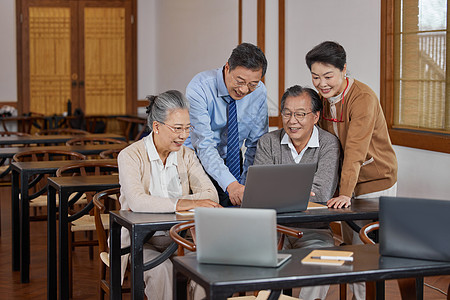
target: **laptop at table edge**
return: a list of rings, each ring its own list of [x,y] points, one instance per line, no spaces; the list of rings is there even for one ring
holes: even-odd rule
[[[265,267],[278,267],[282,265],[290,259],[291,254],[282,253],[278,253],[277,246],[276,213],[274,209],[249,209],[211,208],[199,207],[195,209],[195,214],[197,254],[197,260],[202,263]],[[222,237],[217,240],[217,236]],[[212,239],[216,243],[211,243]],[[240,256],[235,254],[240,252]]]

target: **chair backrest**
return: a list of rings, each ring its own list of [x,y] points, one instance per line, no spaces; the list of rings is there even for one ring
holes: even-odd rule
[[[117,139],[109,138],[105,138],[85,137],[81,137],[79,138],[74,138],[66,142],[67,147],[68,146],[81,145],[87,145],[106,144],[122,144],[127,145],[127,142]]]
[[[32,135],[27,133],[22,132],[18,132],[4,131],[0,131],[0,136],[29,136]]]
[[[31,150],[17,153],[13,156],[13,161],[17,162],[38,161],[45,161],[68,160],[76,160],[78,161],[87,159],[85,155],[75,152],[63,150]],[[47,182],[47,178],[50,174],[40,174],[30,179],[30,189],[34,191],[36,196],[45,193]]]
[[[103,151],[99,154],[100,158],[105,159],[114,159],[118,157],[118,155],[122,149],[111,149]]]
[[[93,199],[94,207],[94,214],[96,230],[99,243],[99,252],[109,252],[107,241],[108,234],[107,229],[103,223],[101,218],[101,214],[109,214],[110,211],[115,210],[120,210],[120,204],[119,200],[120,194],[120,188],[115,188],[100,192],[94,195]]]
[[[97,161],[85,161],[81,162],[74,162],[73,164],[69,164],[60,168],[56,172],[56,177],[69,176],[87,176],[110,175],[118,172],[118,167],[117,162]]]
[[[36,131],[36,135],[55,135],[59,134],[70,135],[82,135],[91,134],[88,132],[83,130],[70,128],[59,128],[55,129],[51,129],[41,130],[37,132]]]
[[[379,230],[379,221],[377,221],[364,225],[366,226],[362,227],[359,233],[360,238],[364,244],[375,244],[375,241],[368,235],[372,232]]]
[[[123,122],[126,126],[125,131],[124,131],[127,142],[129,142],[131,138],[135,141],[139,140],[141,138],[147,127],[147,120],[142,119],[138,118],[124,117],[118,117],[117,120]],[[141,127],[139,130],[139,125],[141,125]]]
[[[41,161],[64,160],[85,160],[86,156],[77,152],[62,150],[30,150],[17,153],[13,156],[13,160],[17,162],[30,161]]]
[[[184,255],[184,248],[192,252],[196,252],[195,238],[195,234],[193,234],[193,242],[190,241],[184,238],[180,233],[189,229],[193,229],[193,232],[195,232],[195,221],[191,220],[186,222],[180,223],[172,227],[169,232],[170,236],[178,245],[178,255],[180,256]],[[303,232],[298,231],[294,229],[281,225],[277,224],[277,230],[281,235],[279,240],[277,244],[278,250],[282,249],[284,242],[285,235],[294,236],[292,237],[300,238],[303,236]]]

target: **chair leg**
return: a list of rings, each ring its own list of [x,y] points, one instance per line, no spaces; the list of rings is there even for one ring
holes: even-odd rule
[[[375,282],[373,281],[369,282],[366,282],[366,300],[375,300],[376,298],[376,289]]]
[[[339,299],[342,300],[346,300],[347,296],[347,284],[340,284],[339,287]]]
[[[447,300],[450,300],[450,285],[449,283],[447,294]]]
[[[99,291],[98,296],[99,294],[99,300],[104,300],[105,294],[105,292],[102,287],[102,280],[106,279],[106,265],[100,260],[100,277],[98,283]]]
[[[416,279],[414,278],[405,278],[403,279],[399,279],[397,280],[400,291],[401,297],[403,299],[416,299]]]
[[[73,269],[72,271],[73,263],[72,265],[73,257],[73,247],[72,243],[74,234],[71,230],[71,226],[69,223],[68,234],[68,264],[69,264],[68,268],[69,274],[69,297],[72,298],[73,298]]]
[[[90,260],[93,260],[94,252],[94,246],[89,246],[89,256]],[[93,232],[91,231],[88,232],[88,237],[89,241],[92,241],[93,239]]]

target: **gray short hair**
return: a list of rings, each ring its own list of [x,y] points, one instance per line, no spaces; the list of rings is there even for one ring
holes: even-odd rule
[[[189,109],[189,103],[184,94],[176,90],[170,90],[155,96],[147,96],[146,99],[149,100],[149,104],[146,108],[147,115],[147,124],[151,131],[152,125],[154,121],[165,122],[167,118],[168,113],[173,110],[180,109]]]
[[[284,109],[285,103],[287,98],[290,97],[296,97],[301,95],[305,93],[309,95],[311,100],[312,112],[316,113],[317,112],[321,112],[323,107],[322,101],[321,101],[320,97],[317,92],[310,88],[306,87],[302,87],[298,85],[294,85],[294,86],[288,88],[282,96],[280,105],[281,111]]]

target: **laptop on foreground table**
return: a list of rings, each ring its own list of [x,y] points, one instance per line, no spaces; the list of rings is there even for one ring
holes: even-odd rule
[[[275,210],[263,209],[249,209],[209,208],[199,207],[195,209],[195,224],[197,255],[197,260],[201,263],[254,266],[265,267],[278,267],[290,258],[291,254],[279,254],[277,248],[276,215]]]
[[[379,233],[380,255],[412,258],[429,260],[450,261],[450,200],[436,200],[415,198],[397,197],[380,197],[379,215],[380,227]]]
[[[248,170],[245,188],[241,208],[259,208],[274,209],[279,213],[305,211],[307,208],[316,168],[316,164],[288,164],[284,165],[256,165],[250,166]]]

